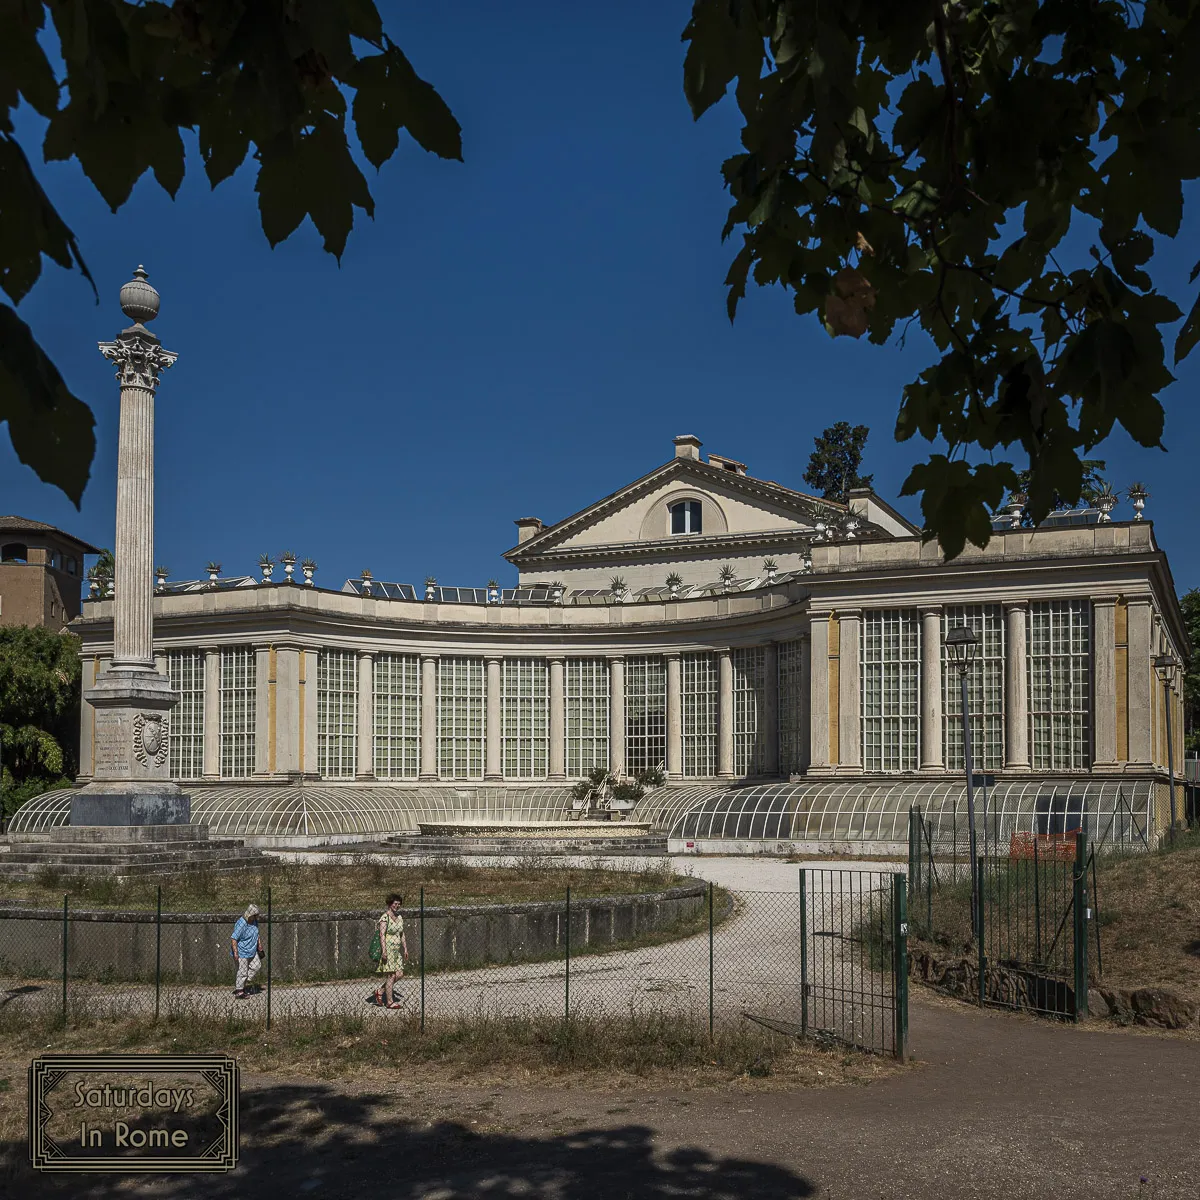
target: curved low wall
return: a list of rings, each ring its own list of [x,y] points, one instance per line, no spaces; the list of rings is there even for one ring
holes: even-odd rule
[[[564,900],[503,905],[426,907],[423,925],[426,971],[541,960],[563,955],[567,930]],[[364,977],[374,972],[367,952],[380,911],[281,914],[273,919],[271,934],[272,976],[281,983]],[[707,886],[699,882],[657,893],[572,899],[570,917],[571,954],[593,951],[650,934],[680,932],[707,908]],[[156,953],[155,914],[84,911],[70,912],[67,952],[67,976],[111,982],[154,980]],[[238,914],[162,914],[161,957],[163,981],[201,983],[232,982],[229,936]],[[52,979],[62,974],[62,911],[0,907],[0,975]],[[416,971],[420,947],[418,909],[403,909],[410,955],[409,974]],[[261,942],[268,943],[264,920]]]

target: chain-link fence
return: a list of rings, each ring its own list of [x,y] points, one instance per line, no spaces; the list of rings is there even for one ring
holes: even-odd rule
[[[27,1016],[73,1018],[188,1017],[269,1024],[282,1018],[372,1014],[383,1020],[407,1017],[422,1026],[450,1019],[516,1016],[576,1018],[661,1014],[709,1026],[748,1019],[796,1033],[824,1028],[852,1043],[892,1052],[893,1039],[865,1041],[839,1018],[822,1025],[816,1005],[805,1027],[805,918],[800,880],[794,892],[733,891],[701,882],[650,895],[577,895],[567,888],[561,897],[542,902],[467,906],[446,904],[436,889],[421,889],[403,905],[403,969],[392,979],[393,1010],[386,1007],[386,985],[397,963],[377,964],[369,954],[382,912],[302,912],[282,910],[269,890],[258,919],[258,958],[242,965],[249,977],[240,977],[232,936],[239,913],[172,912],[169,889],[152,891],[144,907],[113,911],[84,910],[65,896],[58,910],[11,903],[0,909],[0,1022]],[[863,914],[851,904],[837,919],[856,920]],[[825,970],[825,960],[812,953],[812,971]],[[827,991],[814,974],[808,990]],[[838,1003],[841,985],[828,993],[828,1003]]]

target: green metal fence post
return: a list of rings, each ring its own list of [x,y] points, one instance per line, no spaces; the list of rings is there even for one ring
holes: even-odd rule
[[[1076,837],[1076,852],[1073,876],[1074,933],[1074,1019],[1078,1021],[1088,1016],[1088,925],[1089,918],[1087,879],[1087,837],[1085,828],[1081,828]]]
[[[565,930],[565,985],[564,1008],[564,1019],[569,1022],[570,1010],[570,962],[571,934],[570,885],[566,889]]]
[[[917,816],[916,806],[910,806],[908,817],[908,877],[914,881],[914,888],[918,885],[919,878],[916,853],[914,832]]]
[[[808,953],[807,900],[805,871],[801,868],[799,872],[800,930],[801,1001],[801,1036],[806,1038],[808,1029]]]
[[[160,1014],[161,972],[161,928],[162,906],[162,887],[158,884],[157,891],[156,916],[156,944],[155,977],[155,1021],[158,1021]]]
[[[272,888],[268,885],[267,904],[267,951],[266,974],[266,1026],[269,1031],[271,1027],[272,1019],[272,964],[273,960],[272,947]]]
[[[893,876],[894,1011],[894,1036],[895,1056],[902,1061],[906,1060],[908,1021],[908,964],[907,947],[908,925],[906,880],[904,875],[898,873]]]
[[[420,901],[419,918],[419,946],[420,968],[420,1029],[423,1033],[425,1029],[425,916],[424,889],[422,885],[419,894]]]
[[[986,954],[985,945],[986,931],[984,915],[985,910],[984,897],[984,860],[979,860],[977,864],[976,879],[977,907],[976,920],[977,940],[978,990],[978,1001],[980,1008],[986,1004]]]
[[[62,948],[62,975],[61,986],[62,1018],[65,1026],[67,1019],[67,986],[68,952],[69,900],[69,895],[64,893],[63,902]]]
[[[714,1035],[714,888],[711,880],[708,886],[708,948],[709,952],[708,975],[709,1029],[710,1041]]]

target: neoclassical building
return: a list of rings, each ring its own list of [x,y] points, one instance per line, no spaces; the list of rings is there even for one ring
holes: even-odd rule
[[[1019,827],[1052,831],[1081,813],[1099,838],[1155,837],[1167,822],[1167,715],[1181,731],[1181,681],[1161,661],[1189,654],[1169,566],[1150,522],[1088,509],[1056,514],[1039,528],[1023,528],[1015,505],[997,519],[990,543],[949,562],[902,516],[866,489],[839,505],[751,476],[742,462],[702,452],[697,438],[684,436],[667,464],[564,520],[517,519],[519,542],[503,556],[520,571],[516,588],[416,586],[364,577],[335,590],[275,576],[159,583],[154,602],[154,648],[179,695],[170,742],[172,775],[193,794],[193,811],[222,832],[251,837],[351,838],[410,828],[420,816],[557,817],[569,812],[569,785],[597,766],[623,775],[661,766],[667,781],[639,802],[637,814],[684,845],[796,846],[853,842],[904,843],[908,804],[919,803],[939,821],[958,820],[964,785],[960,676],[944,649],[947,630],[965,623],[978,634],[981,648],[967,678],[975,765],[986,776],[995,837]],[[83,641],[85,685],[102,675],[112,652],[112,601],[97,597],[73,624]],[[30,807],[14,828],[62,820],[63,792]],[[83,704],[82,780],[93,770],[92,712]]]

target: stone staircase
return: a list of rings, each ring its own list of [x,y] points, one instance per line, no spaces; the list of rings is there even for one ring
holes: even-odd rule
[[[399,853],[430,857],[491,856],[520,857],[584,855],[602,857],[632,856],[637,857],[665,856],[668,852],[666,835],[607,836],[599,835],[524,836],[518,834],[474,835],[424,835],[416,833],[392,834],[381,844]]]
[[[6,846],[0,846],[0,879],[33,881],[50,873],[63,876],[109,876],[117,878],[163,875],[199,867],[220,871],[239,870],[256,864],[264,858],[260,850],[246,847],[240,839],[210,838],[207,825],[169,825],[130,827],[109,826],[63,827],[35,833],[10,834]]]

